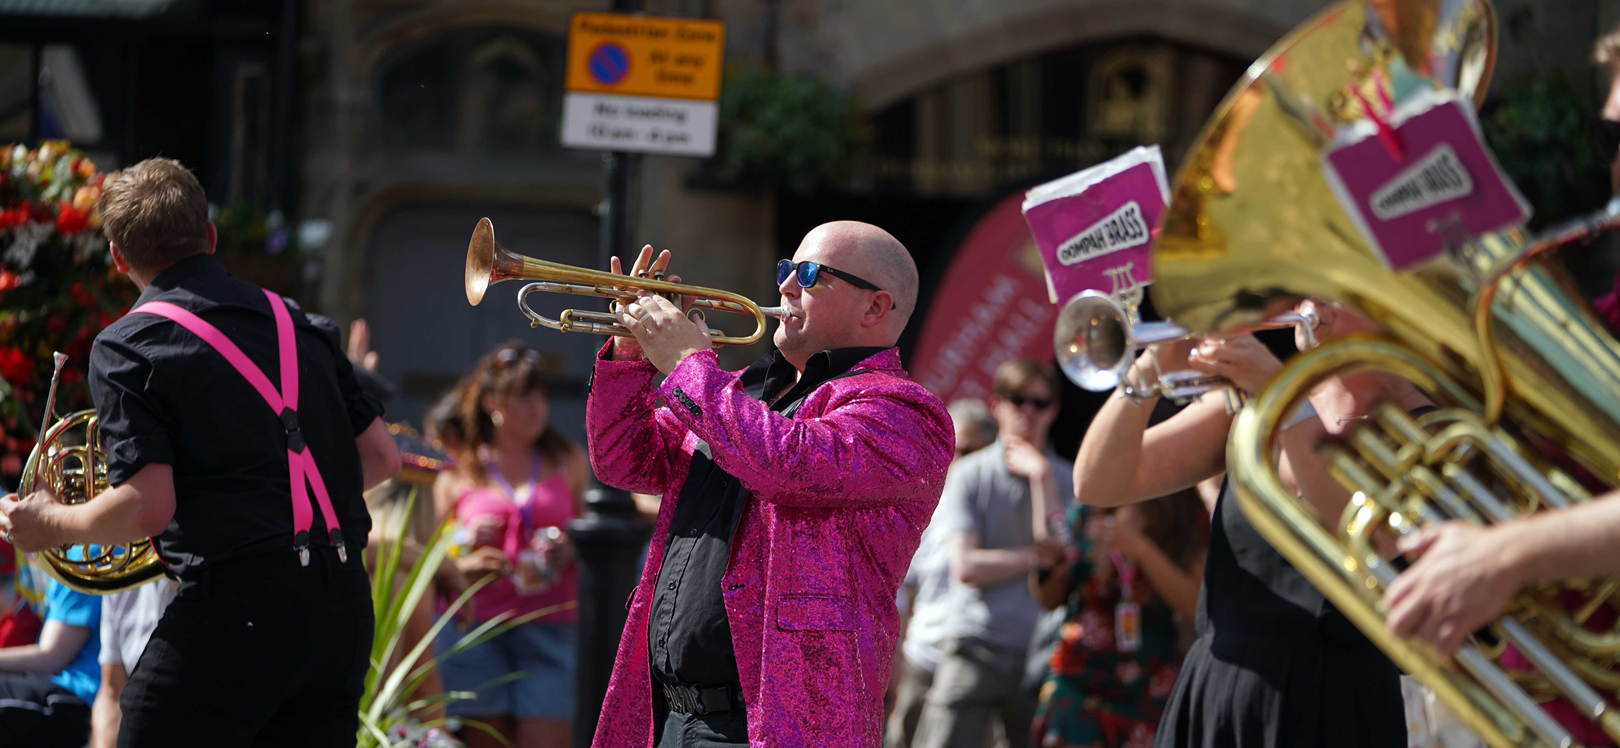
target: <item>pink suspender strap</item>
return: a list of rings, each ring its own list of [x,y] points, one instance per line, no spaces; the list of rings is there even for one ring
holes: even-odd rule
[[[313,519],[308,492],[312,487],[316,503],[329,530],[329,542],[336,547],[341,562],[347,562],[347,555],[338,521],[316,463],[302,435],[297,414],[298,392],[298,364],[294,325],[284,301],[271,291],[265,290],[277,326],[281,391],[276,390],[262,371],[222,332],[193,313],[168,302],[153,301],[136,308],[130,313],[150,313],[170,319],[196,335],[222,355],[259,394],[273,411],[277,412],[287,434],[287,449],[294,530],[294,545],[303,566],[309,563],[309,534]]]

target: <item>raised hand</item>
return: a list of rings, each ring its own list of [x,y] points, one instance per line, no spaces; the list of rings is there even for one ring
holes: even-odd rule
[[[1032,480],[1044,478],[1051,470],[1051,465],[1045,454],[1028,441],[1008,434],[1005,438],[1004,460],[1009,472],[1017,476]]]
[[[652,245],[646,245],[640,250],[632,268],[631,275],[635,277],[656,277],[666,272],[671,259],[671,252],[665,249],[655,256]],[[641,360],[644,356],[639,344],[634,337],[616,336],[614,340],[614,360]],[[615,256],[610,259],[610,271],[615,274],[625,275],[620,257]],[[624,288],[625,297],[620,303],[620,308],[634,301],[638,295],[633,289]],[[680,282],[679,276],[670,276],[665,279],[674,282]]]

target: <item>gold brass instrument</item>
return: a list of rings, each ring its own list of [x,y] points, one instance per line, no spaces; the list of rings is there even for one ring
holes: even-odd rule
[[[1142,322],[1135,308],[1099,291],[1085,291],[1070,299],[1060,311],[1054,330],[1054,346],[1059,369],[1076,385],[1093,392],[1105,392],[1120,387],[1129,368],[1143,349],[1155,345],[1196,337],[1195,333],[1169,322]],[[1157,396],[1183,402],[1209,392],[1231,388],[1231,383],[1223,378],[1192,370],[1157,372],[1154,380],[1140,389],[1131,388],[1125,394],[1132,397]],[[1318,323],[1314,313],[1301,314],[1290,312],[1273,317],[1248,329],[1279,329],[1303,325],[1309,348],[1314,346],[1314,329]]]
[[[620,325],[612,314],[571,309],[563,310],[555,320],[531,310],[526,300],[529,294],[541,291],[608,298],[618,302],[632,301],[638,289],[664,295],[682,295],[689,298],[693,308],[754,316],[756,329],[746,336],[729,336],[716,332],[711,336],[718,345],[749,345],[764,337],[767,317],[782,319],[788,315],[785,307],[762,307],[743,296],[716,289],[581,268],[520,255],[507,249],[495,239],[492,221],[485,216],[476,226],[468,246],[464,283],[467,300],[474,306],[480,304],[489,286],[506,280],[519,279],[533,281],[520,289],[517,296],[520,309],[531,322],[531,327],[542,326],[561,331],[627,336],[632,334]]]
[[[25,464],[19,484],[20,492],[32,491],[37,484],[48,487],[57,500],[66,504],[83,504],[109,488],[105,455],[99,440],[99,423],[95,410],[82,410],[58,418],[55,413],[56,393],[66,356],[55,352],[53,373],[38,441]],[[164,571],[150,538],[128,543],[96,546],[70,545],[47,549],[35,555],[47,573],[71,589],[90,594],[106,594],[132,588],[161,576]]]
[[[1538,705],[1565,697],[1613,739],[1620,739],[1620,716],[1608,703],[1620,689],[1620,628],[1596,625],[1620,586],[1617,579],[1579,580],[1524,590],[1506,616],[1472,639],[1450,660],[1386,632],[1382,594],[1396,570],[1372,551],[1368,536],[1381,524],[1403,535],[1446,520],[1492,523],[1589,498],[1566,465],[1578,465],[1610,487],[1620,484],[1620,343],[1600,324],[1561,268],[1547,262],[1548,250],[1620,222],[1620,205],[1534,239],[1517,230],[1480,237],[1452,236],[1449,254],[1400,273],[1387,268],[1363,238],[1325,180],[1321,153],[1336,129],[1364,117],[1370,100],[1400,101],[1427,89],[1448,89],[1478,104],[1484,98],[1495,55],[1496,18],[1488,0],[1343,0],[1302,25],[1251,66],[1200,135],[1176,179],[1154,252],[1154,307],[1189,329],[1214,332],[1239,328],[1309,296],[1343,302],[1381,325],[1387,337],[1332,341],[1291,361],[1236,419],[1228,443],[1228,471],[1240,505],[1256,529],[1401,667],[1423,681],[1491,746],[1572,746],[1576,740]],[[1307,392],[1327,377],[1358,371],[1390,372],[1414,383],[1441,409],[1415,418],[1395,406],[1381,407],[1363,427],[1330,444],[1331,472],[1355,494],[1331,530],[1280,481],[1274,456],[1277,434]],[[1567,594],[1586,601],[1571,613],[1560,604]]]

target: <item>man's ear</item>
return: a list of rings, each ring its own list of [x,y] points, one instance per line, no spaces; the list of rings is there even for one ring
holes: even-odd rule
[[[205,231],[208,242],[208,254],[214,254],[217,245],[218,233],[213,221],[207,222]]]
[[[119,273],[127,275],[130,273],[130,268],[126,259],[116,245],[109,242],[109,250],[115,267]]]
[[[884,323],[896,310],[893,296],[889,291],[876,291],[870,298],[869,304],[863,315],[862,327],[871,327]]]

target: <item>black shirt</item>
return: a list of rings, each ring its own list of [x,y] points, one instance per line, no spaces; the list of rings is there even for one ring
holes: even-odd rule
[[[90,358],[89,385],[96,407],[112,485],[123,484],[149,463],[173,466],[176,507],[168,529],[157,538],[160,556],[181,578],[231,557],[294,552],[286,428],[256,390],[212,346],[176,323],[155,314],[128,314],[97,335]],[[323,316],[306,315],[289,300],[299,358],[299,424],[327,488],[347,546],[362,548],[371,524],[362,499],[363,479],[355,437],[381,415],[381,406],[358,386],[335,325]],[[231,276],[211,255],[198,255],[181,260],[159,275],[135,303],[163,300],[199,315],[233,341],[279,390],[281,385],[276,326],[267,297],[259,288]],[[328,534],[320,511],[313,507],[312,545],[324,545]]]
[[[738,480],[717,466],[710,456],[707,444],[700,443],[677,499],[654,592],[648,630],[652,672],[659,681],[676,685],[712,687],[740,684],[740,680],[720,582],[730,561],[731,539],[743,513],[747,491]],[[810,357],[798,382],[790,387],[796,372],[789,362],[775,354],[761,358],[744,371],[739,380],[746,395],[766,401],[770,393],[783,393],[772,402],[772,409],[789,417],[815,388],[838,377],[852,375],[854,365],[886,349],[864,347],[827,350]]]

